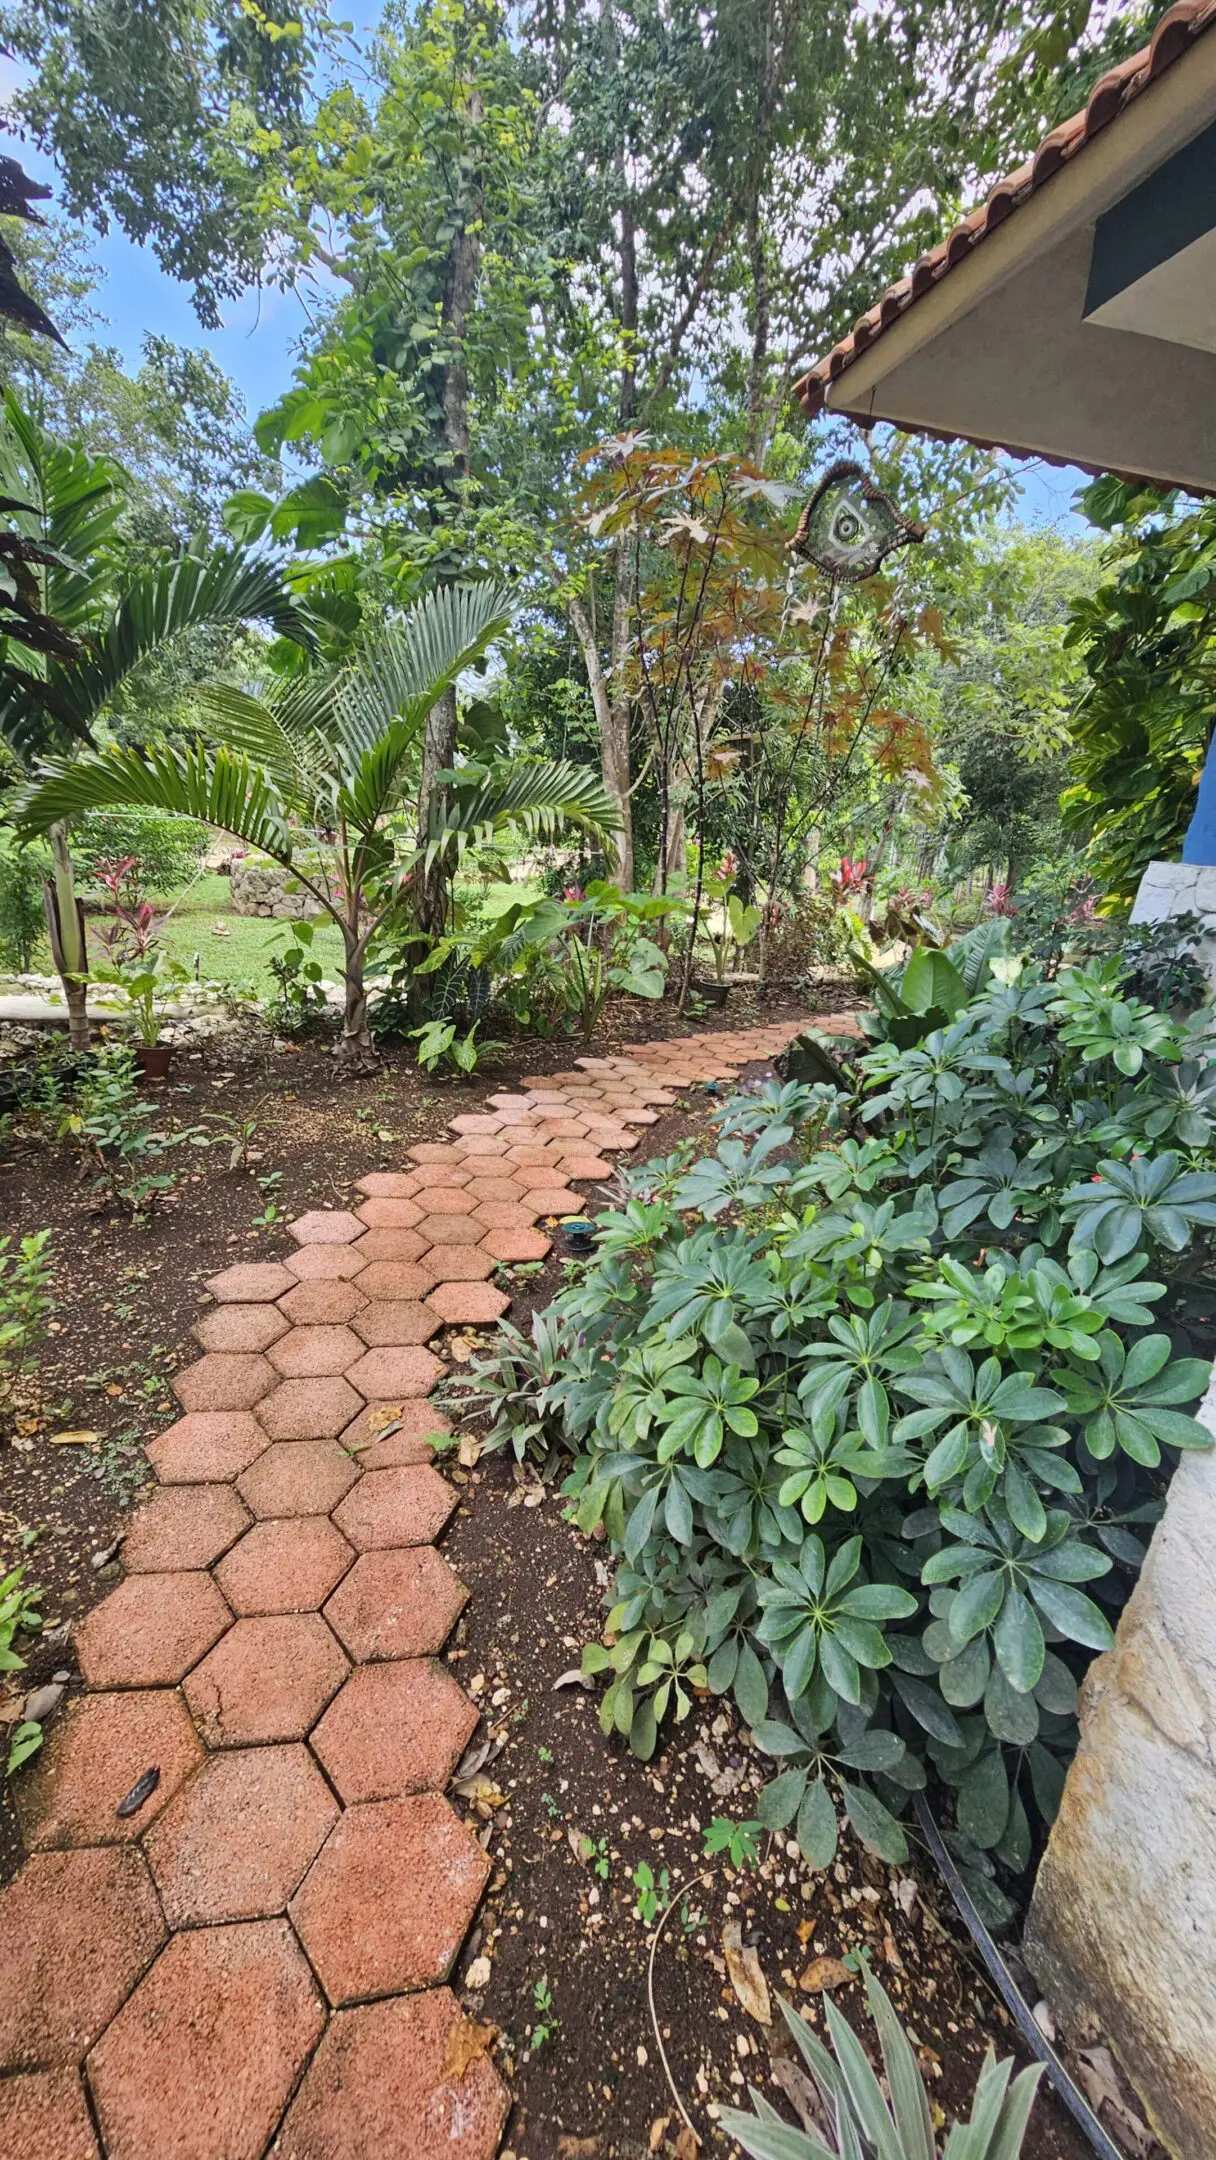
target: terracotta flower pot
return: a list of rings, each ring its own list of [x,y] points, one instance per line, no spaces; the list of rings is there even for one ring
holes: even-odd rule
[[[162,1080],[168,1077],[173,1054],[173,1044],[159,1042],[153,1045],[139,1044],[135,1046],[136,1062],[144,1078],[148,1080]]]

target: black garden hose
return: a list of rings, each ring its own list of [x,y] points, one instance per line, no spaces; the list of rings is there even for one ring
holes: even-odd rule
[[[937,1823],[922,1793],[913,1795],[916,1816],[944,1880],[995,1985],[1010,2012],[1025,2043],[1043,2068],[1052,2087],[1086,2136],[1099,2160],[1126,2160],[1126,2155],[1113,2143],[1034,2018],[1006,1962],[981,1917],[944,1842]]]

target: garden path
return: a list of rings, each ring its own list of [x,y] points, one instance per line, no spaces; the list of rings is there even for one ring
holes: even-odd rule
[[[536,1224],[577,1206],[576,1181],[604,1177],[683,1085],[726,1077],[785,1048],[795,1024],[656,1042],[531,1080],[450,1121],[450,1141],[413,1147],[411,1169],[365,1176],[356,1211],[314,1210],[290,1225],[296,1248],[286,1261],[235,1265],[207,1284],[214,1302],[194,1329],[204,1354],[174,1381],[183,1414],[148,1449],[158,1483],[132,1521],[122,1548],[125,1578],[77,1627],[76,1652],[85,1684],[16,1788],[28,1859],[0,1902],[0,2154],[57,2160],[260,2160],[492,2160],[510,2103],[478,2027],[464,2017],[446,1984],[492,1868],[484,1846],[443,1795],[479,1713],[437,1657],[468,1596],[435,1544],[459,1497],[432,1465],[426,1435],[448,1427],[425,1399],[446,1368],[432,1346],[447,1327],[493,1322],[510,1304],[491,1279],[498,1264],[544,1258],[551,1242]]]

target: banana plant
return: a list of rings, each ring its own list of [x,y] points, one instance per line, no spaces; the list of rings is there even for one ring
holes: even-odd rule
[[[123,475],[116,463],[55,440],[8,390],[0,410],[0,490],[12,503],[10,514],[27,545],[28,602],[62,628],[58,648],[34,648],[20,659],[6,650],[0,665],[0,736],[18,763],[30,772],[51,753],[65,760],[94,744],[96,729],[115,694],[144,660],[192,627],[260,620],[303,645],[311,642],[309,627],[273,567],[229,548],[185,553],[132,576],[124,571],[117,535],[125,503]],[[53,863],[43,892],[53,961],[63,982],[73,1048],[87,1048],[87,946],[84,914],[76,892],[66,813],[47,826]]]
[[[144,749],[114,747],[46,767],[14,811],[20,831],[41,832],[85,809],[139,805],[185,814],[222,829],[281,864],[341,932],[344,954],[345,1008],[341,1060],[353,1069],[371,1069],[377,1060],[368,1022],[365,964],[370,940],[392,914],[428,851],[411,848],[401,857],[392,827],[405,821],[418,789],[421,741],[427,713],[507,626],[511,605],[502,589],[480,584],[435,590],[342,667],[315,671],[276,687],[264,697],[220,685],[200,694],[200,708],[218,742],[164,743]],[[515,759],[489,771],[480,767],[473,785],[457,788],[440,843],[450,860],[467,844],[515,825],[536,836],[570,822],[599,837],[611,829],[614,811],[603,785],[588,769],[556,761]],[[303,837],[309,858],[320,853],[322,868],[298,860]]]

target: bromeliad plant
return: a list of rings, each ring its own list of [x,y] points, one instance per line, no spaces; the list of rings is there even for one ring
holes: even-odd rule
[[[832,1860],[840,1805],[865,1843],[892,1862],[905,1856],[900,1814],[931,1768],[955,1788],[962,1854],[993,1918],[1004,1906],[991,1867],[1028,1864],[1033,1816],[1051,1818],[1075,1735],[1076,1685],[1091,1654],[1108,1646],[1177,1451],[1211,1444],[1191,1410],[1209,1379],[1206,1361],[1177,1352],[1170,1332],[1204,1288],[1216,1222],[1216,1154],[1205,1119],[1155,1154],[1143,1133],[1176,1098],[1176,1074],[1189,1063],[1203,1088],[1216,1076],[1216,1050],[1198,1024],[1147,1018],[1104,966],[1056,980],[995,950],[973,998],[912,1046],[877,1042],[836,1087],[790,1083],[728,1100],[715,1153],[670,1173],[629,1172],[625,1207],[601,1219],[596,1261],[546,1315],[533,1390],[577,1457],[566,1488],[584,1531],[603,1525],[620,1562],[604,1639],[588,1653],[588,1669],[609,1674],[602,1721],[649,1754],[664,1713],[684,1714],[697,1689],[731,1694],[776,1771],[755,1811],[770,1829],[792,1825],[816,1866]]]
[[[755,2115],[724,2109],[721,2126],[756,2160],[939,2160],[933,2117],[914,2051],[885,1991],[866,1968],[864,1986],[881,2047],[885,2091],[851,2025],[827,1998],[825,2007],[832,2049],[831,2053],[783,1999],[783,2019],[820,2095],[827,2143],[814,2132],[789,2127],[762,2093],[750,2087]],[[1012,2062],[998,2063],[989,2048],[977,2082],[970,2119],[954,2123],[946,2142],[943,2160],[1019,2160],[1041,2073],[1036,2067],[1012,2076]]]

